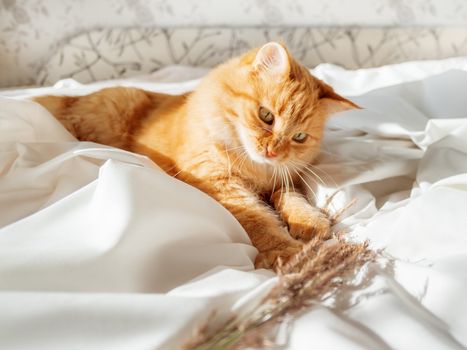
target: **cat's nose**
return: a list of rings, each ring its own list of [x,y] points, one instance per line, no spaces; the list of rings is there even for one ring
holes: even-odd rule
[[[268,145],[266,149],[266,157],[271,158],[276,157],[277,155],[277,153],[273,150],[272,149],[270,145]]]

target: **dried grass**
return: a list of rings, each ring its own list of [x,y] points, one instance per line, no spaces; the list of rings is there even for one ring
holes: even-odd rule
[[[369,250],[366,243],[350,243],[340,236],[327,241],[315,239],[306,244],[303,250],[290,260],[287,264],[279,265],[277,283],[256,307],[249,313],[235,316],[217,328],[210,330],[207,324],[203,325],[189,342],[185,344],[185,349],[194,350],[212,350],[258,348],[275,345],[274,339],[268,337],[286,317],[292,317],[300,311],[310,307],[314,303],[320,303],[346,284],[364,264],[374,259],[375,253]]]

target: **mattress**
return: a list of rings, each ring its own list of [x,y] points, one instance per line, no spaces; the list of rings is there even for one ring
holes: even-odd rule
[[[112,85],[135,86],[158,92],[179,93],[192,90],[207,70],[177,66],[163,69],[154,74],[131,79],[105,81],[84,85],[72,80],[61,80],[54,87],[1,91],[0,111],[0,349],[179,349],[206,321],[213,326],[259,298],[274,285],[277,277],[269,270],[254,270],[256,251],[242,227],[228,211],[204,193],[167,175],[147,157],[92,143],[76,141],[45,109],[27,99],[31,96],[49,93],[81,95]],[[322,151],[315,166],[321,180],[309,178],[319,206],[330,200],[330,207],[337,211],[353,202],[333,230],[344,231],[351,241],[369,241],[370,247],[378,252],[378,260],[364,267],[352,284],[340,290],[333,302],[314,305],[288,322],[283,346],[288,349],[465,349],[467,341],[467,260],[467,57],[435,61],[411,62],[369,69],[349,70],[327,63],[314,68],[313,73],[364,108],[335,114],[328,121]]]

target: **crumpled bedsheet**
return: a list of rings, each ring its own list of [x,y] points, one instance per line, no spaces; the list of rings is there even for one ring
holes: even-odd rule
[[[26,99],[30,95],[50,93],[83,94],[111,85],[122,84],[163,92],[178,93],[191,90],[205,71],[173,66],[146,78],[82,85],[72,80],[60,81],[55,87],[1,92],[0,105],[0,349],[178,349],[201,324],[215,315],[217,322],[262,296],[275,282],[274,273],[266,270],[254,270],[253,263],[256,253],[243,229],[231,214],[204,193],[167,175],[146,157],[92,143],[78,142],[42,107]],[[319,65],[313,72],[364,108],[341,113],[329,118],[321,155],[313,170],[317,176],[309,176],[310,194],[321,206],[331,198],[330,208],[337,211],[352,202],[335,229],[346,231],[350,240],[369,240],[371,248],[381,250],[381,257],[361,271],[352,285],[340,291],[331,305],[316,305],[291,322],[287,349],[463,349],[467,347],[467,301],[463,296],[467,288],[467,58],[456,58],[440,61],[412,62],[373,69],[350,71],[331,65]]]

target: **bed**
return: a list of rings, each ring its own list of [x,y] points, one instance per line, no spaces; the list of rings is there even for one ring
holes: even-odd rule
[[[6,349],[180,349],[204,323],[217,324],[261,298],[278,278],[269,270],[254,270],[255,250],[241,226],[230,213],[204,193],[165,174],[158,166],[143,156],[92,143],[78,142],[44,109],[27,98],[42,94],[84,94],[113,85],[135,86],[157,92],[178,93],[192,90],[208,68],[176,66],[144,71],[137,77],[116,76],[112,70],[105,78],[85,71],[87,83],[65,78],[50,86],[1,91],[0,105],[0,347]],[[467,287],[467,88],[467,57],[456,57],[423,61],[413,61],[352,70],[328,63],[317,65],[312,72],[364,108],[336,114],[328,122],[323,148],[316,165],[321,181],[314,181],[317,205],[329,204],[336,212],[354,200],[334,229],[347,232],[348,239],[359,242],[368,240],[371,248],[379,252],[377,261],[367,264],[331,303],[316,304],[282,326],[286,336],[275,340],[286,349],[463,349],[467,347],[467,302],[463,296]],[[51,69],[53,62],[76,48],[76,40],[58,50],[38,76],[39,83],[69,75],[69,68]],[[82,40],[98,34],[89,33],[80,36]]]

